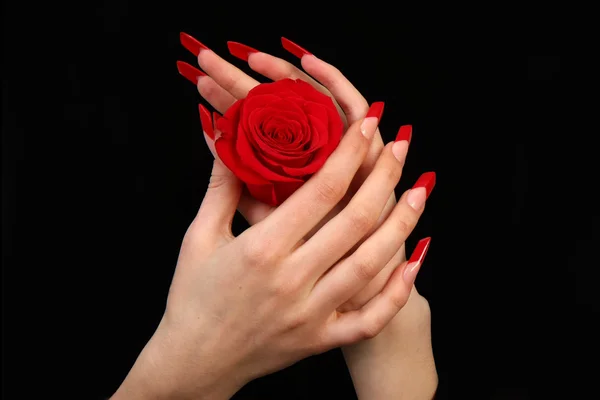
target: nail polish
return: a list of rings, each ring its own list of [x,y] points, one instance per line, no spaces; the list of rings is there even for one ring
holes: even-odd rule
[[[365,118],[374,117],[380,120],[382,116],[384,108],[384,102],[374,102],[370,107],[367,114]]]
[[[211,114],[208,109],[201,104],[199,104],[199,111],[202,129],[210,139],[214,140],[215,138],[212,119]]]
[[[403,277],[405,282],[410,286],[414,283],[417,274],[423,262],[429,248],[431,238],[427,237],[419,241],[408,262],[403,273]]]
[[[214,111],[212,115],[214,123],[213,126],[213,128],[217,126],[217,123],[220,118],[222,118],[222,117],[218,112]]]
[[[206,76],[206,74],[200,70],[185,62],[181,61],[177,61],[177,66],[179,73],[195,85],[196,85],[200,77]]]
[[[229,41],[228,40],[227,44],[229,52],[234,56],[244,61],[248,61],[249,55],[255,53],[259,52],[259,51],[246,45],[237,42]]]
[[[309,52],[300,46],[296,44],[288,39],[287,39],[283,37],[282,36],[281,41],[283,48],[292,54],[299,58],[301,58],[305,55],[311,55],[313,54]]]
[[[409,142],[409,145],[412,137],[412,125],[404,125],[399,128],[399,130],[395,139],[395,142],[403,141],[404,140]]]
[[[428,172],[421,175],[417,181],[408,193],[406,200],[411,207],[417,211],[421,211],[425,205],[426,201],[434,187],[435,186],[436,178],[435,172]]]
[[[384,102],[376,102],[371,104],[367,114],[362,123],[360,127],[361,132],[367,139],[371,139],[374,135],[380,120],[383,113],[384,106]]]
[[[422,174],[414,185],[412,189],[423,187],[425,188],[426,198],[428,198],[436,183],[436,172],[427,172]]]
[[[197,57],[201,50],[208,50],[208,47],[203,44],[191,36],[183,32],[180,32],[180,43],[189,51]]]

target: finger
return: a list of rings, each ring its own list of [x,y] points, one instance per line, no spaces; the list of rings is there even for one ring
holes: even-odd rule
[[[349,125],[365,115],[368,109],[368,102],[344,75],[335,67],[318,58],[303,48],[283,37],[281,41],[284,48],[297,57],[301,59],[301,64],[305,71],[329,91],[346,116]],[[352,184],[352,189],[358,189],[369,175],[373,168],[383,148],[383,142],[378,129],[372,142],[369,151],[357,173]],[[395,203],[395,196],[391,197],[392,203]]]
[[[374,337],[381,332],[406,303],[409,297],[417,274],[423,262],[430,244],[430,238],[425,238],[418,243],[409,261],[405,263],[394,271],[381,293],[374,297],[360,310],[343,313],[329,325],[327,336],[329,341],[336,346],[343,346]]]
[[[242,190],[242,182],[217,158],[215,158],[207,191],[200,208],[198,212],[198,220],[202,222],[203,227],[212,235],[226,237],[232,237],[231,228],[232,221],[239,201]],[[220,134],[214,127],[213,121],[207,120],[205,114],[208,111],[200,105],[201,120],[205,137],[207,143],[213,141],[214,137]],[[214,151],[214,144],[211,150]]]
[[[360,93],[338,69],[331,65],[319,59],[311,53],[293,42],[285,38],[281,38],[282,47],[300,59],[304,70],[326,88],[333,96],[340,105],[346,115],[350,124],[361,118],[368,111],[368,104],[366,100]]]
[[[380,293],[391,275],[397,267],[406,261],[405,250],[405,244],[403,244],[398,251],[380,272],[362,289],[336,309],[340,312],[345,312],[357,310],[364,306],[367,302]]]
[[[209,76],[199,77],[197,84],[197,89],[200,95],[213,107],[220,113],[225,113],[227,109],[233,105],[237,99],[230,94],[230,93],[220,86]]]
[[[231,94],[217,84],[213,79],[203,72],[195,67],[183,61],[177,61],[177,66],[179,73],[196,86],[201,96],[220,112],[225,112],[236,100]]]
[[[268,205],[255,199],[244,189],[241,194],[237,207],[239,211],[249,224],[253,225],[261,221],[269,215],[273,211],[274,207]],[[216,151],[214,142],[216,133],[220,134],[216,128],[213,128],[213,124],[210,117],[210,113],[203,105],[199,105],[200,118],[203,129],[204,135],[207,145],[215,160],[219,162],[225,169],[226,167],[221,161]],[[216,121],[220,116],[216,115],[214,119]]]
[[[362,162],[367,151],[383,112],[383,103],[379,102],[372,105],[369,112],[364,120],[358,121],[350,127],[338,146],[318,172],[277,208],[265,222],[269,221],[264,228],[277,235],[278,239],[292,247],[326,216],[331,209],[343,198],[358,168]]]
[[[348,126],[345,114],[330,92],[321,84],[304,72],[292,64],[282,59],[260,51],[246,45],[236,42],[228,42],[228,48],[231,54],[247,62],[251,69],[268,78],[274,81],[285,79],[300,79],[312,85],[315,89],[332,98],[337,109],[344,122],[344,127]]]
[[[220,86],[237,99],[246,97],[248,91],[259,84],[259,82],[250,77],[245,73],[223,59],[196,39],[185,33],[181,33],[180,38],[181,44],[198,58],[199,66]]]
[[[394,256],[404,243],[416,225],[423,211],[427,197],[435,182],[435,173],[425,173],[426,180],[420,178],[413,188],[404,194],[388,219],[350,256],[344,259],[327,272],[317,283],[314,288],[312,297],[317,307],[329,307],[337,308],[361,290],[374,279]],[[308,243],[304,246],[308,250]]]
[[[386,146],[372,172],[344,209],[312,236],[304,246],[292,256],[304,261],[305,269],[310,270],[315,282],[328,269],[347,253],[355,244],[369,233],[378,220],[389,198],[400,178],[409,143],[403,140]],[[340,231],[345,233],[340,235]]]

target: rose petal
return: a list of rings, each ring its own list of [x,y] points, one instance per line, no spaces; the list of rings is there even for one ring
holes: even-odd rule
[[[231,171],[242,181],[247,184],[251,184],[259,186],[266,186],[273,185],[268,181],[243,164],[238,155],[233,147],[233,142],[222,136],[215,141],[215,148],[219,157],[225,166]]]
[[[283,176],[272,171],[257,159],[255,152],[250,143],[246,133],[239,131],[237,137],[235,148],[243,164],[253,169],[255,173],[267,180],[275,182],[292,182],[299,181],[295,178]]]
[[[301,181],[300,182],[282,183],[276,183],[274,186],[275,198],[276,202],[272,205],[278,205],[284,202],[288,198],[305,182]]]
[[[246,185],[251,196],[260,201],[272,206],[277,206],[278,204],[275,189],[273,183],[269,186],[248,184]]]

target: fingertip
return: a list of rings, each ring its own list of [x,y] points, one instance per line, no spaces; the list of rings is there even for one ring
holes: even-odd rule
[[[199,104],[199,111],[202,129],[210,139],[214,140],[215,138],[213,124],[211,114],[209,110],[201,104]]]

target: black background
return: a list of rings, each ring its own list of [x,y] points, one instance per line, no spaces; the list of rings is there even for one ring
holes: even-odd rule
[[[564,59],[554,56],[529,56],[528,85],[523,82],[524,57],[505,50],[502,37],[483,37],[488,20],[476,22],[438,10],[418,20],[411,11],[366,4],[356,11],[286,6],[242,9],[232,3],[114,1],[69,3],[6,3],[3,15],[3,222],[4,388],[10,398],[31,398],[39,390],[51,397],[106,398],[115,391],[160,320],[183,234],[195,215],[207,185],[212,159],[201,133],[197,105],[201,99],[193,86],[176,72],[175,60],[195,61],[179,43],[179,31],[186,31],[250,74],[244,63],[227,54],[226,40],[234,40],[295,62],[280,46],[279,37],[285,36],[341,69],[369,101],[386,101],[386,110],[380,127],[386,141],[392,140],[399,125],[412,123],[414,131],[408,162],[397,194],[408,188],[423,171],[435,170],[438,181],[425,213],[408,244],[409,252],[421,237],[432,235],[432,246],[416,285],[432,307],[434,348],[440,379],[439,398],[535,398],[553,386],[557,354],[592,351],[592,322],[596,317],[594,282],[573,267],[582,262],[593,268],[592,239],[598,220],[597,212],[588,213],[581,222],[574,217],[592,199],[576,195],[591,182],[566,170],[566,146],[575,132],[558,129],[562,109],[553,99],[562,86]],[[337,350],[302,361],[283,371],[251,383],[238,394],[238,399],[354,399],[355,395],[341,353]],[[577,276],[576,306],[564,308],[572,299],[573,276]],[[567,339],[563,332],[578,333],[578,340]],[[240,217],[235,225],[238,232],[246,227]]]

